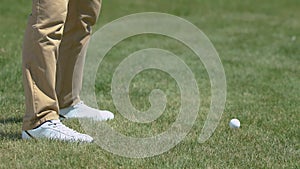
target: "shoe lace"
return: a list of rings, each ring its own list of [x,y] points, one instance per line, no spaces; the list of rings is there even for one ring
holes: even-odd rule
[[[81,101],[76,104],[78,105],[84,105],[84,101]]]

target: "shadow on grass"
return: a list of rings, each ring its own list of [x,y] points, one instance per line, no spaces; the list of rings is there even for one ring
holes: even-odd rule
[[[0,119],[0,123],[2,124],[13,123],[18,123],[22,122],[22,118],[20,117],[10,117],[12,118]]]
[[[0,130],[0,140],[17,140],[21,139],[21,128],[19,132],[17,131],[8,132],[6,131]],[[10,118],[0,119],[0,125],[4,126],[8,126],[12,125],[23,122],[21,117],[8,117]]]
[[[21,138],[21,132],[6,133],[1,131],[0,132],[0,140],[20,140]]]

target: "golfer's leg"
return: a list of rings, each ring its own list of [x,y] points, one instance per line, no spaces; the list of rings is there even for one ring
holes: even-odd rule
[[[23,79],[25,94],[26,109],[23,121],[23,130],[29,130],[34,128],[46,121],[51,120],[58,119],[58,103],[55,89],[56,77],[56,65],[58,54],[58,48],[62,37],[63,29],[67,13],[67,6],[68,0],[33,0],[32,9],[32,13],[29,18],[28,24],[25,35],[23,49],[23,64],[22,62]]]
[[[57,78],[56,89],[60,108],[63,108],[71,106],[79,102],[80,100],[79,95],[82,85],[82,81],[84,61],[87,47],[91,34],[91,27],[96,23],[100,10],[101,4],[101,0],[70,0],[68,8],[68,14],[63,35],[62,41],[60,45],[57,72]]]

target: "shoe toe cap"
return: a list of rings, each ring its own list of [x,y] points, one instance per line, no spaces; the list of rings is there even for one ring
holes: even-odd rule
[[[114,119],[114,114],[109,111],[103,111],[102,116],[104,120],[110,120]]]

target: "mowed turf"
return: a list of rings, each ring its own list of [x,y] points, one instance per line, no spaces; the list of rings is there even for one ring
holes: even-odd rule
[[[166,73],[156,70],[143,71],[134,78],[130,86],[130,96],[132,103],[137,109],[146,110],[150,107],[148,97],[151,91],[158,88],[164,91],[167,96],[168,102],[165,112],[160,118],[150,124],[140,124],[131,122],[118,113],[113,103],[111,95],[111,81],[114,71],[122,60],[135,51],[146,48],[161,48],[171,51],[180,57],[188,65],[195,75],[201,95],[201,105],[198,117],[192,129],[182,142],[172,149],[158,156],[141,159],[134,159],[118,156],[104,150],[96,144],[87,144],[67,143],[44,140],[36,141],[24,141],[20,139],[24,102],[21,71],[21,48],[24,31],[31,6],[31,2],[27,0],[12,1],[8,0],[1,0],[0,5],[0,102],[0,168],[300,168],[300,113],[300,20],[300,0],[276,0],[272,1],[262,0],[245,1],[231,0],[227,1],[191,0],[155,1],[137,0],[124,1],[120,0],[105,0],[100,18],[94,30],[117,18],[134,13],[151,11],[169,13],[185,18],[200,28],[211,40],[218,52],[226,73],[227,83],[227,100],[225,110],[219,124],[211,138],[201,145],[197,140],[209,109],[210,98],[210,86],[208,76],[202,63],[186,46],[170,38],[157,35],[141,35],[129,38],[116,45],[104,59],[98,70],[95,88],[98,102],[101,108],[113,111],[116,116],[115,120],[108,122],[115,130],[125,135],[135,137],[145,137],[157,135],[169,128],[176,119],[180,106],[180,92],[175,80]],[[241,128],[237,130],[232,130],[228,127],[228,123],[231,118],[239,118],[241,122]],[[65,124],[80,131],[84,132],[77,120],[68,120]]]

